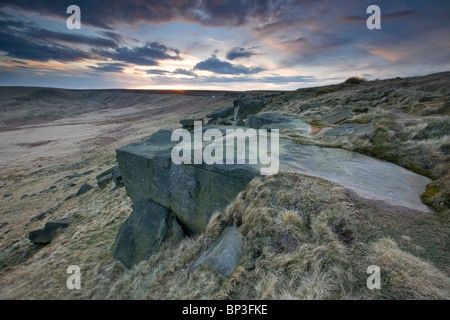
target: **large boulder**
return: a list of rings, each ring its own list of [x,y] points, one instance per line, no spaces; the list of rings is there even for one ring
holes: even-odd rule
[[[182,229],[172,217],[167,209],[159,205],[149,201],[141,200],[134,205],[132,213],[130,215],[121,226],[115,240],[113,255],[115,259],[121,261],[126,267],[130,268],[140,262],[147,259],[158,251],[162,243],[168,238],[172,238],[176,241],[180,241],[183,236]]]
[[[51,242],[55,237],[57,234],[58,229],[67,228],[68,224],[69,224],[68,221],[62,220],[60,221],[51,221],[46,223],[44,227],[44,228],[36,230],[30,232],[28,237],[30,241],[34,243],[35,244],[47,244]]]
[[[116,150],[118,163],[122,173],[124,184],[128,195],[135,204],[140,200],[147,200],[152,201],[174,212],[178,220],[186,231],[191,234],[202,233],[214,211],[222,210],[232,201],[239,192],[243,190],[251,179],[260,173],[258,165],[242,164],[236,164],[236,150],[234,154],[234,164],[225,164],[225,147],[223,153],[224,159],[222,164],[186,164],[182,163],[177,165],[172,162],[171,157],[172,150],[179,142],[171,142],[172,131],[162,130],[142,141],[128,145]],[[214,127],[223,133],[230,127]],[[208,143],[204,142],[202,148],[204,149]],[[204,130],[209,128],[204,126]]]
[[[206,251],[193,263],[188,272],[189,274],[201,267],[207,267],[215,270],[225,277],[230,277],[242,257],[242,246],[243,244],[240,229],[235,226],[231,226],[226,228],[212,246]]]
[[[255,114],[261,111],[265,106],[266,101],[264,99],[256,98],[239,98],[241,99],[237,99],[233,102],[235,110],[234,110],[236,118],[245,119],[248,115]]]
[[[227,107],[215,110],[205,115],[207,117],[215,119],[222,118],[226,118],[234,115],[234,106],[229,106]]]

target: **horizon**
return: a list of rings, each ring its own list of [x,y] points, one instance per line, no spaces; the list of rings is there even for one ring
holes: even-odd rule
[[[15,2],[7,0],[0,3],[0,78],[0,87],[26,87],[57,88],[71,90],[167,90],[242,91],[286,91],[341,83],[351,76],[363,77],[369,80],[419,76],[450,70],[449,15],[450,3],[442,0],[427,1],[376,1],[381,10],[381,29],[370,30],[365,24],[369,16],[365,10],[373,3],[369,1],[274,1],[211,2],[205,1],[190,2],[176,1],[159,3],[136,0],[130,3],[115,1],[92,3],[88,1],[48,1],[41,3],[30,1]],[[72,4],[79,6],[81,29],[68,29],[67,22],[71,14],[65,10]]]

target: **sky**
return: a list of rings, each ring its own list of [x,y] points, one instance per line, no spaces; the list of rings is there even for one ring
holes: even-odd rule
[[[360,76],[369,80],[422,75],[450,70],[450,0],[415,1],[386,0],[290,0],[286,1],[274,0],[170,0],[160,1],[130,0],[126,1],[110,0],[0,0],[0,86],[31,86],[79,89],[125,88],[138,89],[263,90],[288,90],[343,82],[349,76]],[[369,29],[365,23],[371,14],[366,12],[369,5],[378,5],[381,11],[381,29]],[[71,4],[80,7],[80,29],[68,29],[66,21],[72,15],[66,11]]]

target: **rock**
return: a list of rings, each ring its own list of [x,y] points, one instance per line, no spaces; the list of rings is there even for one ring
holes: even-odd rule
[[[229,116],[233,116],[234,114],[234,106],[231,106],[223,108],[216,110],[215,110],[207,114],[206,113],[206,117],[216,119],[221,118],[225,118]]]
[[[246,126],[256,129],[276,129],[283,130],[287,129],[298,130],[305,132],[311,132],[311,126],[303,121],[299,118],[294,116],[272,113],[263,113],[265,114],[249,115],[246,122]]]
[[[194,126],[194,122],[199,121],[201,121],[203,125],[203,119],[201,118],[197,118],[195,119],[183,119],[178,122],[181,124],[182,124],[183,128],[188,129],[192,129]]]
[[[105,175],[99,178],[97,176],[97,184],[100,189],[104,189],[113,179],[113,175],[111,174],[107,174],[109,175]]]
[[[43,190],[40,192],[41,194],[44,193],[48,193],[55,190],[53,189],[56,189],[56,186],[51,186],[47,189]]]
[[[233,227],[228,227],[223,231],[221,235],[210,248],[201,255],[192,265],[189,269],[188,275],[197,269],[205,266],[215,270],[225,277],[229,278],[242,257],[242,236],[238,227],[232,226]]]
[[[82,176],[78,173],[73,173],[73,174],[66,176],[63,178],[71,179],[80,177]]]
[[[58,229],[65,228],[70,224],[66,221],[60,220],[62,221],[51,221],[46,223],[44,228],[42,229],[35,230],[30,232],[28,237],[30,241],[34,243],[35,244],[47,244],[51,242],[55,237],[57,233]]]
[[[205,229],[210,217],[214,211],[223,209],[232,201],[239,192],[243,190],[251,179],[260,173],[258,165],[236,164],[236,158],[233,164],[183,164],[175,165],[171,159],[172,148],[180,142],[171,141],[171,131],[161,130],[143,141],[128,145],[116,150],[117,158],[123,177],[123,181],[128,195],[135,204],[140,200],[149,200],[171,210],[176,215],[178,220],[186,231],[193,234],[200,233]],[[223,134],[228,127],[217,127]],[[208,144],[204,141],[203,148]]]
[[[123,181],[122,174],[119,167],[115,165],[113,175],[113,180],[117,187],[119,187],[119,188],[123,186]]]
[[[41,213],[30,219],[30,220],[27,224],[27,225],[32,222],[37,221],[44,219],[47,215],[51,214],[61,206],[61,204],[57,204],[57,205]]]
[[[370,133],[373,129],[373,127],[372,123],[366,124],[349,123],[347,124],[343,124],[335,128],[329,129],[325,131],[323,135],[326,136],[337,136],[349,134],[366,134]]]
[[[87,192],[92,189],[92,186],[87,183],[84,183],[80,188],[76,194],[76,198],[77,197],[81,195],[86,193]]]
[[[76,193],[71,193],[73,194],[70,194],[66,197],[64,201],[66,201],[75,197],[76,197]]]
[[[248,115],[253,114],[255,114],[259,112],[263,109],[265,105],[265,101],[264,99],[256,98],[241,98],[240,99],[236,99],[233,103],[235,108],[233,114],[236,117],[242,119],[246,119]]]
[[[237,119],[233,121],[232,126],[245,126],[245,122],[242,119],[238,118]]]
[[[341,110],[335,113],[321,118],[321,121],[324,122],[334,124],[338,123],[351,117],[352,113],[350,110],[344,109],[345,110]]]
[[[117,185],[121,185],[122,181],[122,177],[120,169],[117,165],[103,172],[96,177],[97,183],[100,188],[100,189],[104,189],[113,179],[115,183],[117,187]]]
[[[12,196],[12,193],[7,193],[3,195],[4,198]]]
[[[319,108],[323,105],[319,103],[308,103],[310,104],[306,104],[300,105],[299,109],[303,112],[304,111],[306,111],[310,109],[317,108]]]
[[[382,104],[388,101],[388,97],[386,95],[385,97],[381,98],[378,103],[378,104]]]
[[[1,223],[0,224],[0,229],[1,229],[7,225],[9,224],[7,222],[3,222]]]
[[[23,194],[20,199],[22,200],[26,198],[27,196],[28,198],[28,194]]]
[[[233,123],[234,122],[233,117],[229,116],[231,117],[223,118],[219,118],[217,119],[215,124],[218,125],[224,125],[231,126]]]
[[[142,261],[147,259],[158,251],[162,243],[168,236],[170,229],[174,240],[181,240],[180,233],[181,227],[177,226],[176,220],[170,218],[169,210],[153,202],[141,200],[134,205],[132,213],[130,215],[121,226],[115,240],[113,255],[115,259],[121,261],[126,267],[130,268]]]
[[[391,207],[405,208],[410,212],[426,214],[432,213],[429,207],[422,203],[421,196],[426,189],[427,185],[431,180],[394,164],[357,153],[337,148],[324,148],[317,146],[302,145],[286,139],[280,139],[280,172],[293,172],[321,178],[338,184],[352,191],[360,197],[372,201],[385,204]]]

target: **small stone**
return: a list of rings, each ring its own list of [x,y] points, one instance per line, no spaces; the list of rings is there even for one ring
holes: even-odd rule
[[[47,244],[51,242],[57,234],[57,230],[61,228],[67,228],[67,227],[69,223],[66,221],[51,221],[46,223],[44,228],[32,231],[29,234],[29,240],[35,244]]]
[[[93,188],[92,186],[87,183],[84,183],[80,188],[76,194],[76,198],[77,197],[81,195],[84,194]]]

